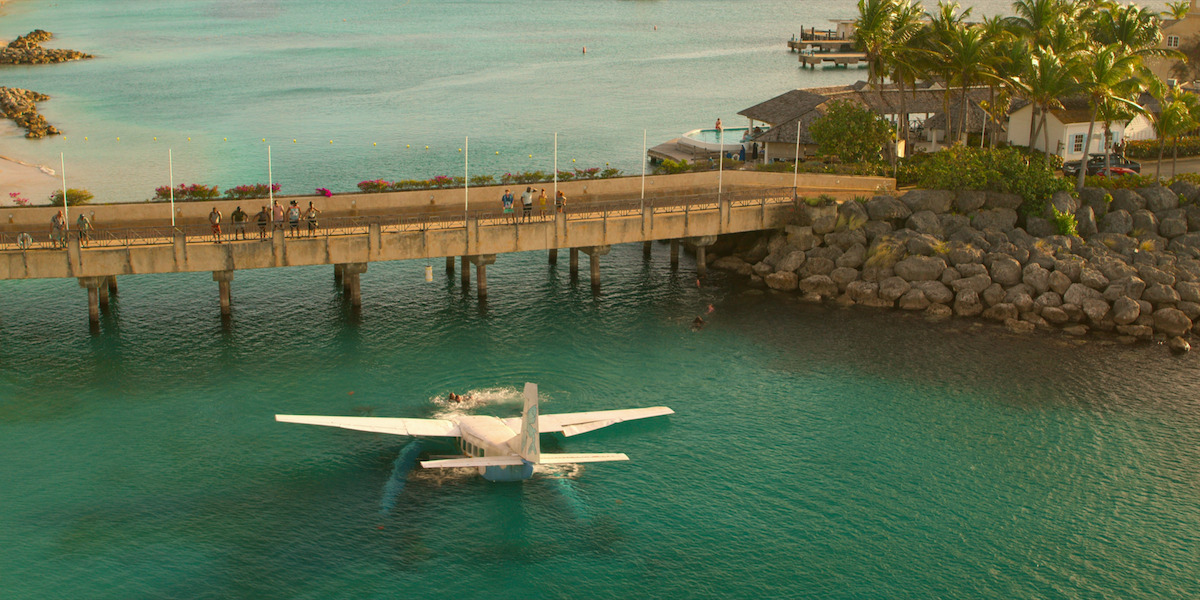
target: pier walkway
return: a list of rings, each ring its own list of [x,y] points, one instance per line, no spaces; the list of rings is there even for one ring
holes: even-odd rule
[[[560,249],[568,250],[572,274],[578,270],[578,253],[588,254],[592,286],[600,286],[600,260],[614,244],[642,242],[649,254],[651,241],[669,240],[672,265],[677,265],[680,242],[687,242],[697,250],[697,270],[703,276],[705,265],[704,249],[722,234],[780,228],[797,207],[797,187],[742,187],[718,193],[713,191],[642,199],[617,199],[569,204],[564,212],[555,212],[553,205],[543,214],[536,206],[530,219],[523,220],[521,208],[508,216],[493,208],[482,210],[397,210],[387,214],[322,218],[316,235],[309,236],[303,221],[299,237],[269,226],[265,240],[260,238],[256,223],[247,223],[247,240],[231,240],[215,243],[207,225],[192,223],[176,227],[105,227],[84,241],[72,230],[63,249],[39,240],[36,247],[19,248],[21,233],[0,233],[0,279],[75,278],[88,292],[89,318],[95,323],[116,287],[117,275],[210,271],[218,285],[222,314],[230,314],[232,281],[236,270],[331,264],[352,306],[361,305],[360,276],[372,261],[445,258],[447,270],[454,270],[456,256],[461,258],[463,284],[470,283],[468,265],[475,265],[478,296],[487,297],[486,267],[504,252],[547,251],[553,264]],[[869,195],[895,184],[886,178],[845,178],[846,184],[826,191],[836,196]],[[821,193],[806,189],[800,194]]]

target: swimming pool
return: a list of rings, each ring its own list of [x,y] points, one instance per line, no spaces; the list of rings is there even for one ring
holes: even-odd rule
[[[715,128],[693,130],[684,134],[678,143],[690,146],[697,149],[715,153],[723,149],[726,152],[737,152],[743,143],[742,141],[749,128],[745,127],[725,128],[722,137]]]

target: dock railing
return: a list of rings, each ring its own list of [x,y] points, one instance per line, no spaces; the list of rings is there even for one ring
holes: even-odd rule
[[[261,232],[257,221],[247,221],[242,230],[231,224],[222,224],[222,242],[243,241],[233,238],[244,230],[246,241],[272,241],[275,229],[282,229],[286,239],[356,235],[367,235],[373,225],[378,225],[381,232],[394,233],[462,229],[472,220],[479,226],[516,225],[556,221],[560,211],[549,201],[544,211],[536,204],[527,216],[521,206],[514,207],[514,212],[504,213],[501,208],[474,209],[466,212],[445,210],[415,214],[410,212],[404,213],[320,218],[315,229],[310,232],[307,221],[302,218],[294,229],[289,222],[267,224]],[[722,202],[732,208],[797,203],[796,188],[779,188],[745,188],[726,191],[646,198],[572,203],[569,199],[562,212],[565,222],[625,218],[643,214],[648,208],[651,214],[687,213],[719,210]],[[77,229],[68,230],[67,237],[72,240],[78,239],[82,248],[100,248],[171,244],[179,235],[190,242],[216,242],[209,224],[190,224],[175,226],[118,227],[114,228],[95,227],[82,237]],[[0,234],[0,250],[19,251],[54,249],[66,247],[48,229]]]

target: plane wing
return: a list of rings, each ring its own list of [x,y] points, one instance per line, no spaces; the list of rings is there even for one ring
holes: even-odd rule
[[[674,414],[673,410],[667,407],[650,407],[648,408],[623,409],[600,411],[540,415],[538,419],[538,427],[541,433],[561,432],[568,437],[588,432],[621,422],[658,416]],[[514,429],[520,426],[520,419],[504,419],[505,424]]]
[[[405,418],[359,417],[293,415],[277,415],[276,420],[280,422],[327,426],[362,431],[421,437],[460,437],[459,426],[449,420]]]
[[[423,461],[420,463],[423,468],[444,468],[469,467],[512,466],[524,464],[523,458],[513,456],[475,457]]]

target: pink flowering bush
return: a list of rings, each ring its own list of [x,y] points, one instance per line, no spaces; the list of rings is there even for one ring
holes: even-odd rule
[[[226,190],[226,199],[247,199],[268,197],[272,193],[278,193],[281,189],[281,185],[276,183],[269,186],[265,184],[260,183],[251,185],[240,185]]]
[[[357,186],[363,193],[374,193],[385,192],[393,185],[392,183],[382,179],[378,179],[374,180],[370,180],[359,182]]]
[[[325,188],[318,188],[314,191],[319,195],[323,196],[327,198],[333,195],[329,189]]]
[[[176,201],[194,201],[209,200],[218,197],[220,194],[217,186],[207,186],[200,184],[181,184],[173,190],[173,196]],[[155,189],[155,200],[169,200],[172,196],[172,188],[169,186],[162,186]]]
[[[16,206],[28,206],[30,200],[21,196],[20,192],[12,192],[8,194]]]

